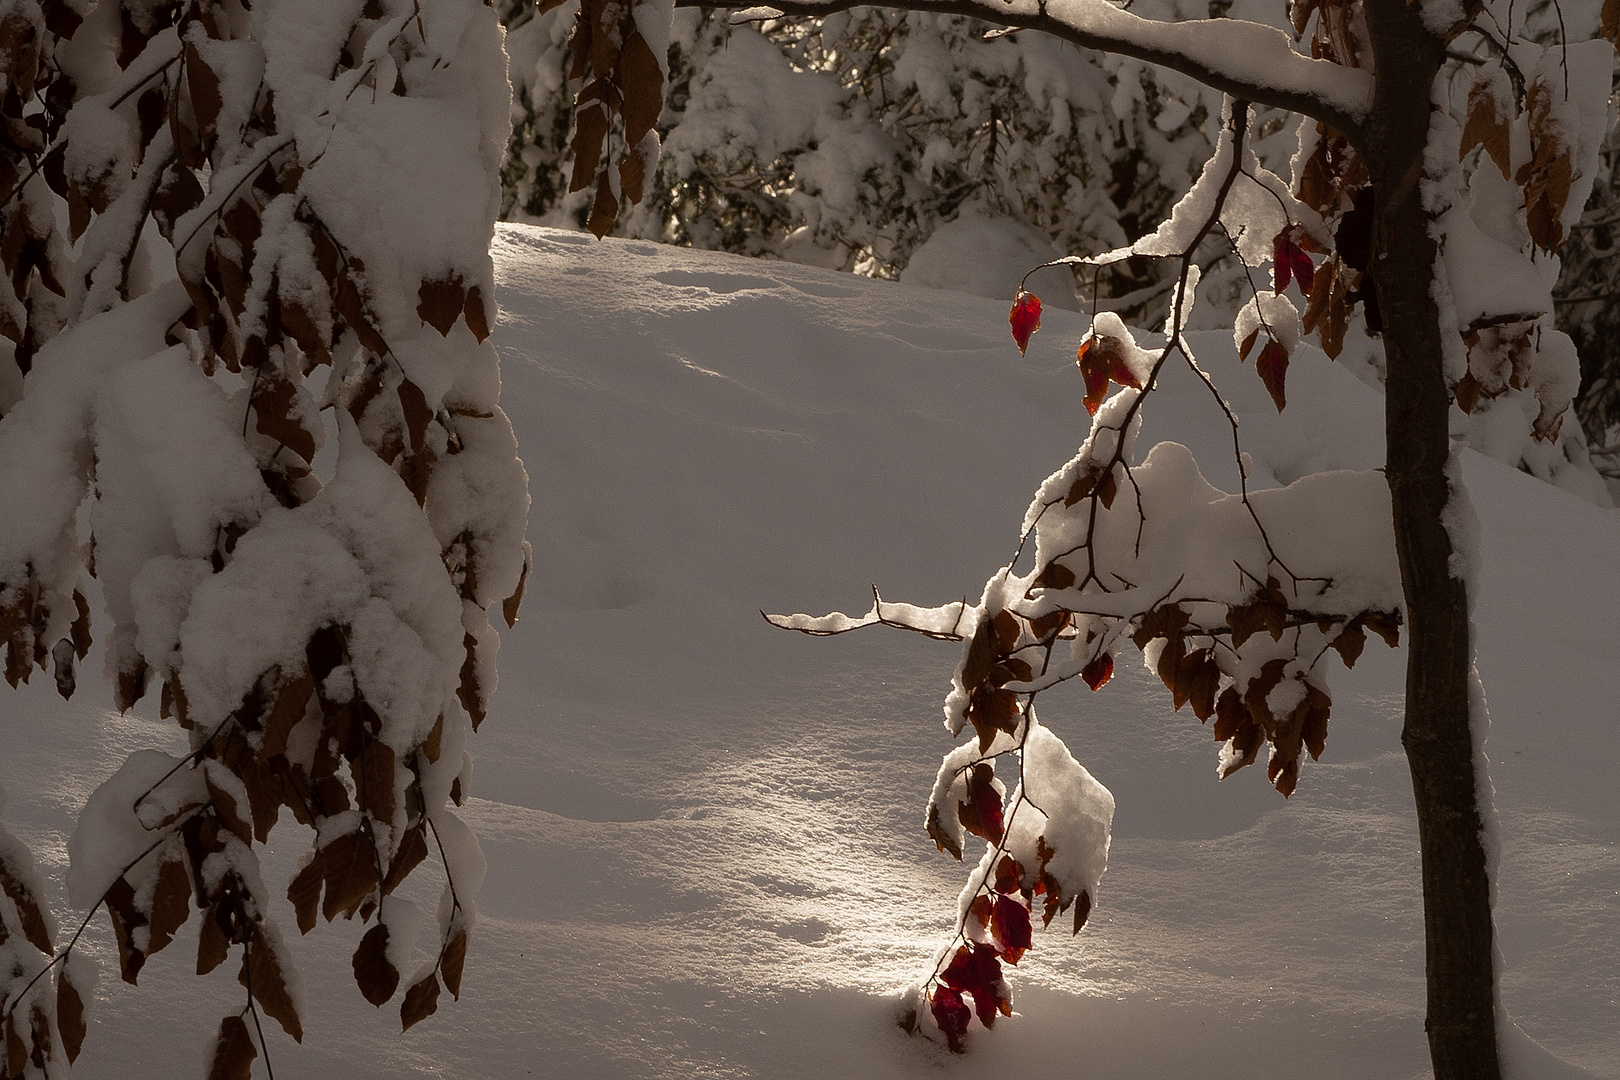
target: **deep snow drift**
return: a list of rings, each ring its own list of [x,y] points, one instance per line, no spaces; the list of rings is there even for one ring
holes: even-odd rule
[[[965,870],[925,838],[921,811],[949,738],[939,718],[957,648],[881,628],[823,641],[771,629],[757,611],[865,611],[873,582],[891,599],[931,604],[971,596],[1010,554],[1028,496],[1088,430],[1073,355],[1084,317],[1051,309],[1024,359],[1008,337],[1005,303],[766,262],[520,227],[497,234],[505,395],[531,477],[536,570],[518,628],[504,639],[495,707],[472,745],[478,768],[466,812],[490,861],[461,1000],[401,1037],[396,1010],[367,1006],[349,976],[359,925],[322,925],[296,947],[310,994],[304,1046],[270,1036],[277,1075],[366,1077],[985,1076],[1023,1070],[1115,1078],[1299,1076],[1405,1080],[1426,1072],[1417,842],[1399,736],[1402,656],[1373,641],[1352,673],[1337,673],[1327,749],[1286,803],[1251,769],[1217,784],[1211,735],[1135,662],[1096,695],[1077,683],[1042,697],[1042,719],[1118,800],[1113,849],[1090,923],[1078,938],[1042,932],[1014,977],[1017,1015],[988,1033],[974,1025],[965,1058],[899,1033],[883,993],[909,979],[945,938]],[[1485,534],[1480,663],[1492,713],[1491,764],[1505,844],[1498,911],[1506,1006],[1532,1038],[1595,1076],[1620,1076],[1619,695],[1620,517],[1473,454],[1466,471]],[[134,749],[181,744],[152,701],[119,718],[89,674],[69,705],[44,680],[0,698],[5,823],[41,858],[65,924],[65,834],[92,789]],[[1243,420],[1245,444],[1264,485],[1327,468],[1372,468],[1382,459],[1377,395],[1313,349],[1296,355],[1282,417],[1223,332],[1193,342]],[[103,973],[79,1076],[199,1075],[206,1035],[241,992],[226,970],[196,980],[185,939],[146,966],[139,990],[120,984],[104,917],[89,934]],[[1212,483],[1235,485],[1225,422],[1183,368],[1148,402],[1141,449],[1170,437],[1193,448]],[[285,840],[267,865],[283,881],[299,850]]]

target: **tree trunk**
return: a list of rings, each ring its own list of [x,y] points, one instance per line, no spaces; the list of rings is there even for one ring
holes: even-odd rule
[[[1496,1080],[1500,1075],[1495,1027],[1493,926],[1470,722],[1470,632],[1465,583],[1451,574],[1452,545],[1442,518],[1451,494],[1447,476],[1449,399],[1444,373],[1438,309],[1432,293],[1438,252],[1421,199],[1423,153],[1429,134],[1431,85],[1444,55],[1444,43],[1422,27],[1420,6],[1401,0],[1367,0],[1367,11],[1378,77],[1373,110],[1363,134],[1375,190],[1374,277],[1383,320],[1386,357],[1386,474],[1391,493],[1395,536],[1409,621],[1405,721],[1402,739],[1412,774],[1421,846],[1426,945],[1427,1031],[1436,1080]]]

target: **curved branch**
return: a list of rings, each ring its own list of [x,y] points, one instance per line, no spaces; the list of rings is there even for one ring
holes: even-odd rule
[[[1302,114],[1325,123],[1355,140],[1372,102],[1372,73],[1305,56],[1293,50],[1291,38],[1279,29],[1242,20],[1222,18],[1172,23],[1146,19],[1099,0],[893,0],[882,5],[891,9],[961,15],[1004,26],[1043,31],[1083,47],[1130,57],[1178,72],[1233,97]],[[746,21],[787,15],[815,17],[870,4],[861,0],[777,0],[765,8],[746,0],[676,0],[676,6],[740,11]]]

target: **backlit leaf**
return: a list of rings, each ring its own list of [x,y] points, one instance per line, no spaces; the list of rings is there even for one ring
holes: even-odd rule
[[[967,831],[994,844],[1000,844],[1004,834],[1004,826],[1002,798],[993,785],[994,769],[989,763],[981,762],[973,766],[967,782],[967,798],[958,805],[959,820]]]
[[[1281,344],[1273,340],[1268,342],[1261,352],[1256,365],[1256,370],[1280,413],[1286,406],[1285,382],[1289,359],[1288,353]]]
[[[1012,334],[1022,354],[1026,352],[1028,343],[1031,337],[1040,327],[1041,303],[1038,297],[1033,293],[1020,289],[1012,306],[1009,317]]]
[[[1093,691],[1097,691],[1111,679],[1114,669],[1114,660],[1112,655],[1108,653],[1103,653],[1091,661],[1082,669],[1081,676],[1083,680]]]
[[[970,1009],[955,990],[945,984],[934,987],[930,1002],[930,1011],[937,1025],[946,1038],[950,1050],[955,1053],[965,1053],[963,1040],[972,1014]]]

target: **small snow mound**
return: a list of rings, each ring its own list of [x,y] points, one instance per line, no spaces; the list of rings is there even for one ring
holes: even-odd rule
[[[963,292],[1012,302],[1023,276],[1033,267],[1063,256],[1044,233],[1024,221],[979,210],[964,210],[957,219],[940,226],[912,255],[900,278],[903,284]],[[1046,306],[1081,311],[1068,266],[1049,267],[1031,276],[1027,286]]]

